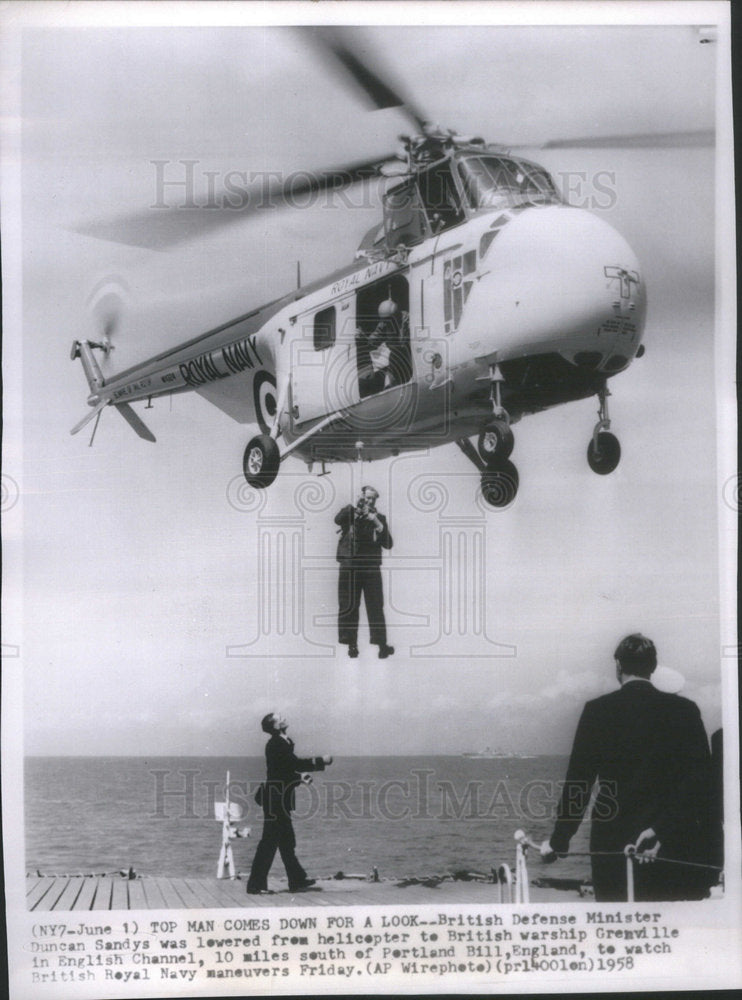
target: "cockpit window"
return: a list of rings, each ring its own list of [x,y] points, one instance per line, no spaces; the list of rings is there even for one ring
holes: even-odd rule
[[[432,232],[437,233],[464,220],[464,215],[461,204],[461,198],[452,174],[450,161],[446,160],[418,174],[418,186]]]
[[[487,156],[468,156],[457,161],[457,166],[469,207],[474,210],[483,209],[501,209],[526,202],[535,203],[558,202],[559,197],[549,176],[545,171],[527,163],[503,157]]]
[[[402,244],[411,246],[427,236],[425,216],[414,181],[410,179],[403,184],[388,191],[384,196],[384,228],[387,244],[391,247],[396,247]],[[377,238],[376,243],[380,242]]]
[[[388,191],[384,198],[385,231],[388,245],[393,247],[402,244],[413,245],[431,234],[435,234],[464,221],[465,217],[457,184],[452,172],[451,160],[445,160],[419,172],[416,177]]]

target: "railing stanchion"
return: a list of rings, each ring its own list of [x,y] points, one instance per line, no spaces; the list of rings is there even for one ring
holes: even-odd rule
[[[634,902],[635,889],[634,884],[634,850],[631,844],[625,849],[626,861],[627,902],[632,903]]]
[[[512,875],[508,864],[502,864],[499,868],[499,881],[502,892],[501,902],[513,903],[512,880]]]
[[[526,857],[528,845],[522,842],[518,842],[516,849],[516,898],[517,902],[526,904],[530,902],[530,893]]]

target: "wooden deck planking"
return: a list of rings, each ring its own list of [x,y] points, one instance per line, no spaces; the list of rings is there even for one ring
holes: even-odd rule
[[[356,889],[353,894],[354,905],[372,905],[376,902],[372,890],[365,891],[362,889]]]
[[[262,897],[258,896],[248,895],[246,891],[246,881],[235,881],[224,887],[223,894],[223,898],[230,901],[230,905],[241,907],[252,907],[256,900],[269,900],[273,897],[267,896]]]
[[[38,908],[48,910],[56,910],[65,894],[65,891],[70,881],[70,877],[66,876],[58,876],[53,879],[53,883],[49,892],[43,897],[43,904]]]
[[[76,901],[83,887],[84,876],[72,876],[69,880],[55,906],[55,909],[64,910],[77,910]]]
[[[142,879],[142,889],[145,897],[147,909],[166,909],[168,907],[159,884],[159,880],[151,878]]]
[[[143,881],[139,879],[129,880],[128,886],[129,894],[129,909],[146,909],[148,908]]]
[[[305,899],[311,896],[311,905],[320,906],[329,906],[334,905],[331,897],[325,892],[320,889],[310,889],[309,891],[301,893],[288,893],[295,906],[302,906]]]
[[[27,875],[26,878],[26,893],[27,899],[32,894],[37,887],[45,881],[41,876]]]
[[[97,890],[97,879],[92,877],[85,878],[79,895],[75,903],[75,910],[90,910]]]
[[[111,909],[129,909],[129,895],[128,890],[129,880],[127,879],[113,877],[112,883]]]
[[[174,888],[183,901],[183,907],[187,909],[205,908],[213,904],[204,899],[204,895],[199,892],[191,879],[179,878],[173,878],[172,883]]]
[[[53,880],[49,878],[41,878],[33,887],[31,891],[27,894],[27,905],[29,910],[34,910],[40,907],[42,901],[52,889],[53,885]]]
[[[257,896],[246,895],[246,880],[146,877],[130,880],[114,876],[52,876],[46,877],[28,876],[27,909],[39,912],[55,910],[59,912],[143,909],[214,909],[218,908],[267,909],[294,907],[311,908],[358,905],[363,906],[473,904],[499,905],[497,886],[484,883],[445,882],[435,888],[417,885],[401,887],[392,882],[375,883],[322,880],[318,889],[299,894],[290,893],[281,882],[271,882],[274,891],[269,895]],[[532,902],[561,901],[577,901],[578,894],[531,887]]]
[[[182,900],[174,887],[170,878],[162,878],[158,880],[159,882],[161,891],[167,908],[171,908],[182,909],[184,904]]]
[[[99,877],[97,880],[97,887],[95,897],[92,904],[91,909],[95,911],[111,909],[112,889],[111,879],[107,877]]]
[[[200,879],[190,879],[192,883],[208,902],[205,902],[204,906],[225,906],[224,900],[233,899],[238,905],[243,904],[247,897],[245,891],[245,883],[238,880],[219,880],[215,886],[212,880]]]
[[[400,904],[408,903],[415,905],[435,904],[439,895],[439,890],[414,886],[416,887],[408,887],[398,890]]]

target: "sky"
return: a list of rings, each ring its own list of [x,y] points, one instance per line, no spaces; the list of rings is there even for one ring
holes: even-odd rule
[[[408,125],[398,110],[372,112],[351,84],[294,30],[270,28],[52,28],[25,32],[22,51],[22,356],[18,358],[23,433],[5,441],[6,473],[19,496],[3,521],[23,606],[3,638],[19,650],[9,669],[23,672],[25,751],[36,754],[260,754],[259,718],[274,707],[287,714],[300,747],[335,754],[458,753],[487,745],[531,753],[567,753],[583,701],[615,686],[612,652],[622,635],[640,630],[656,639],[661,665],[681,673],[711,732],[721,723],[720,674],[728,623],[719,624],[719,541],[734,514],[720,499],[726,479],[717,462],[718,404],[732,385],[716,381],[715,161],[713,149],[535,148],[551,139],[711,129],[714,125],[716,45],[701,45],[692,26],[640,28],[369,27],[357,29],[354,43],[439,123],[519,147],[550,169],[571,200],[599,214],[624,235],[641,260],[649,294],[645,357],[611,381],[611,414],[624,454],[614,475],[595,477],[584,461],[597,401],[583,400],[525,419],[514,427],[521,492],[506,511],[485,510],[477,501],[477,473],[454,445],[358,467],[339,465],[319,480],[291,459],[267,494],[255,495],[241,480],[241,459],[250,431],[191,393],[137,408],[157,436],[155,446],[139,440],[114,413],[105,413],[90,449],[89,428],[72,438],[68,430],[86,413],[84,374],[68,360],[71,341],[97,332],[90,296],[101,283],[117,287],[124,308],[106,372],[127,366],[291,289],[298,259],[306,282],[347,263],[380,210],[374,185],[352,205],[321,203],[241,220],[160,253],[85,236],[85,223],[147,208],[157,194],[154,161],[194,160],[199,180],[233,170],[291,170],[329,166],[388,152]],[[334,645],[336,512],[369,480],[377,486],[396,541],[385,574],[393,658],[379,662],[361,624],[361,656],[352,661]],[[284,545],[301,553],[285,601],[276,560]]]

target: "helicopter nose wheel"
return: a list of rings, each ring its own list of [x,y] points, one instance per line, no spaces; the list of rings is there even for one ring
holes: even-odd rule
[[[250,440],[245,450],[243,458],[243,470],[246,480],[250,486],[260,489],[266,488],[272,484],[277,476],[280,464],[280,452],[275,440],[265,433],[256,436]]]
[[[516,466],[506,458],[495,465],[489,465],[487,471],[482,473],[481,482],[482,497],[488,505],[497,508],[507,507],[513,502],[517,494],[519,483],[519,476]]]
[[[607,475],[613,472],[619,464],[621,453],[620,443],[616,436],[609,431],[610,425],[607,398],[610,394],[605,384],[598,392],[599,401],[598,420],[587,448],[587,461],[592,471],[600,475]]]
[[[620,443],[616,436],[606,431],[601,431],[590,441],[587,450],[587,460],[592,471],[600,475],[607,475],[614,471],[619,464],[621,453]]]
[[[481,473],[481,487],[482,497],[488,505],[497,508],[508,507],[516,497],[519,484],[519,474],[514,464],[500,452],[496,458],[494,452],[484,451],[489,457],[488,461],[483,460],[481,442],[479,452],[470,440],[465,437],[457,440],[458,446]],[[490,424],[482,432],[480,438],[488,433]],[[510,426],[506,425],[508,432]]]

